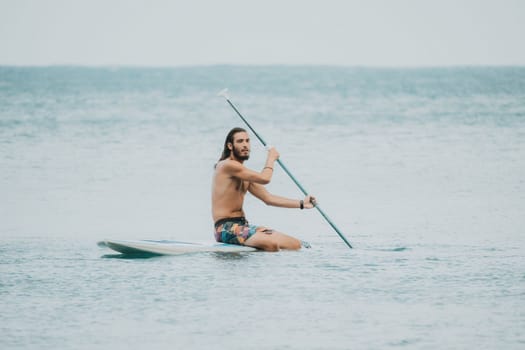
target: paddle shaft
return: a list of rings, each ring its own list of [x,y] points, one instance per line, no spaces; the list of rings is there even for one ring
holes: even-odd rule
[[[315,205],[315,207],[318,211],[336,232],[349,248],[352,248],[352,246],[346,238],[337,227],[324,212],[319,205]],[[225,97],[227,101],[232,108],[236,113],[243,121],[264,146],[267,146],[266,142],[263,139],[254,129],[238,110],[234,105],[229,99],[230,98]],[[281,167],[298,187],[306,197],[308,193],[292,174],[280,159],[276,159],[278,163]]]

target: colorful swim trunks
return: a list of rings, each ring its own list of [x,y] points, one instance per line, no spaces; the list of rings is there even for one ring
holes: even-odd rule
[[[227,218],[218,220],[215,224],[215,238],[217,242],[221,242],[231,244],[244,245],[244,242],[256,233],[258,226],[250,225],[247,220],[243,217],[235,217],[233,218]],[[271,233],[271,230],[268,229],[262,232]]]

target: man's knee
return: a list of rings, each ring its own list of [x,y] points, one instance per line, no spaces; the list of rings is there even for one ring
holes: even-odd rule
[[[297,250],[301,249],[302,246],[300,241],[298,240],[293,240],[291,244],[291,247],[288,249]]]

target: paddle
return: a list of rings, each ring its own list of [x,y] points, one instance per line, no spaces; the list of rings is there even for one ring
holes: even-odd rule
[[[237,114],[264,146],[266,147],[267,145],[265,141],[262,138],[253,128],[233,104],[230,100],[228,94],[227,96],[228,89],[225,89],[218,93],[218,95],[224,97],[229,104]],[[345,237],[335,225],[328,217],[318,205],[314,204],[315,207],[336,232],[349,248],[352,248],[352,246]],[[276,159],[278,163],[281,167],[298,187],[306,197],[308,193],[303,187],[296,179],[287,168],[280,159]]]

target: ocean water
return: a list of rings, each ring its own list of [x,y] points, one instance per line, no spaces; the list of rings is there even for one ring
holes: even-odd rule
[[[0,349],[126,349],[131,346],[160,349],[524,349],[525,340],[525,67],[469,67],[401,69],[273,66],[269,67],[216,66],[179,68],[0,67]],[[227,254],[210,253],[132,260],[95,245],[104,238],[212,240],[210,205],[211,174],[229,128],[244,125],[217,92],[228,86],[232,101],[261,135],[281,152],[281,159],[306,189],[317,197],[324,210],[354,246],[350,250],[317,211],[271,208],[248,196],[245,209],[251,223],[267,225],[312,243],[312,248],[295,252]],[[302,195],[283,171],[277,169],[268,190],[280,195],[301,199]],[[262,168],[266,154],[253,135],[252,157],[245,165],[257,169]]]

